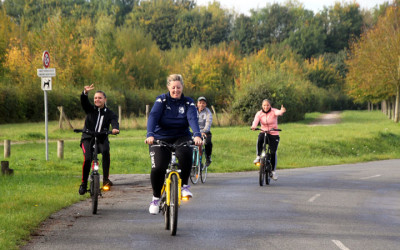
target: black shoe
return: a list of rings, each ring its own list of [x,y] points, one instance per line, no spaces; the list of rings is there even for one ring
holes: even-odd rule
[[[87,182],[82,182],[79,189],[79,193],[80,195],[84,195],[87,191]]]
[[[109,179],[105,179],[104,181],[103,179],[103,186],[113,186],[113,184]]]
[[[209,158],[207,155],[206,160],[206,166],[209,166],[211,164],[212,160],[211,159],[211,155]]]

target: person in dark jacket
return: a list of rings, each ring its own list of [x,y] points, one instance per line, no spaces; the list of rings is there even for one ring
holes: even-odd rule
[[[183,95],[183,79],[181,75],[174,74],[167,77],[167,87],[169,91],[167,94],[163,94],[157,97],[149,115],[147,126],[147,138],[144,143],[149,144],[149,151],[151,159],[152,168],[150,177],[153,190],[153,198],[149,208],[151,214],[159,214],[159,200],[161,195],[161,191],[165,177],[165,173],[171,158],[171,154],[168,149],[160,147],[150,147],[155,140],[162,140],[171,144],[179,144],[191,140],[192,136],[188,126],[190,126],[193,131],[195,145],[202,145],[201,134],[198,122],[197,110],[193,100]],[[178,159],[181,170],[182,187],[181,189],[182,197],[193,197],[189,189],[188,182],[192,165],[192,148],[186,147],[181,147],[176,149],[176,155]]]
[[[112,134],[119,134],[119,129],[118,116],[106,106],[106,94],[102,91],[96,91],[94,98],[94,107],[90,102],[88,96],[89,91],[94,89],[94,84],[84,87],[84,90],[81,95],[81,104],[83,109],[87,115],[85,120],[84,129],[87,130],[96,132],[109,131],[110,124],[112,128]],[[81,142],[81,146],[84,156],[84,160],[82,168],[82,182],[79,189],[79,194],[82,195],[87,192],[87,182],[90,170],[92,159],[92,153],[94,141],[91,135],[82,132]],[[113,184],[109,179],[110,157],[110,150],[108,136],[106,134],[98,136],[98,152],[102,154],[103,180],[103,186],[112,186]]]

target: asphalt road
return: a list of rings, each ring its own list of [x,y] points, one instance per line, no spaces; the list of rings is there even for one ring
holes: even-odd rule
[[[164,227],[162,215],[149,215],[148,208],[151,196],[149,175],[125,175],[111,176],[115,184],[112,191],[106,193],[99,203],[98,215],[91,215],[89,200],[74,205],[55,214],[45,222],[41,229],[23,249],[262,249],[343,249],[352,249],[400,249],[400,159],[366,163],[287,170],[278,170],[279,180],[268,186],[259,187],[257,172],[218,174],[210,174],[206,184],[192,185],[193,199],[183,204],[180,209],[177,235],[172,237]]]

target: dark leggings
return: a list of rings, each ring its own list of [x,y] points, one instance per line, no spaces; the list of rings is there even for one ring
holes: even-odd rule
[[[87,182],[91,166],[93,154],[93,150],[94,140],[88,139],[84,139],[86,140],[82,140],[82,144],[81,145],[83,152],[84,156],[84,160],[82,168],[82,182]],[[102,143],[98,143],[98,152],[102,154],[103,181],[104,180],[108,179],[109,175],[110,161],[110,154],[109,150],[110,150],[108,139]]]
[[[273,135],[267,134],[269,141],[269,145],[271,153],[271,164],[273,168],[273,171],[275,171],[277,163],[277,154],[276,154],[280,138],[278,135]],[[266,133],[260,133],[258,137],[257,146],[257,155],[260,156],[262,151],[262,147],[264,142],[264,138]]]
[[[212,136],[211,132],[207,132],[206,134],[207,138],[206,136],[205,146],[205,150],[206,156],[211,156],[212,152]]]
[[[153,196],[160,198],[161,194],[161,190],[164,183],[166,170],[168,167],[171,157],[171,153],[169,149],[165,147],[153,147],[149,146],[149,151],[151,159],[152,170],[151,171],[150,177],[153,190]],[[182,184],[187,185],[192,165],[192,148],[188,147],[180,147],[176,149],[176,156],[179,162],[179,166],[181,170],[180,176],[182,180]],[[191,140],[191,137],[181,137],[179,138],[162,140],[171,144],[179,144]]]

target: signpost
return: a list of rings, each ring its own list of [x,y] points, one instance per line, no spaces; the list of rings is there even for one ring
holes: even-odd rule
[[[45,155],[46,157],[46,161],[48,161],[48,118],[47,91],[53,90],[52,89],[52,78],[50,77],[54,77],[56,76],[56,72],[55,68],[48,68],[50,64],[50,56],[48,51],[44,51],[43,54],[42,59],[44,68],[42,69],[37,69],[37,75],[42,78],[41,79],[41,87],[44,92],[44,96],[45,116],[45,131],[46,151]]]

